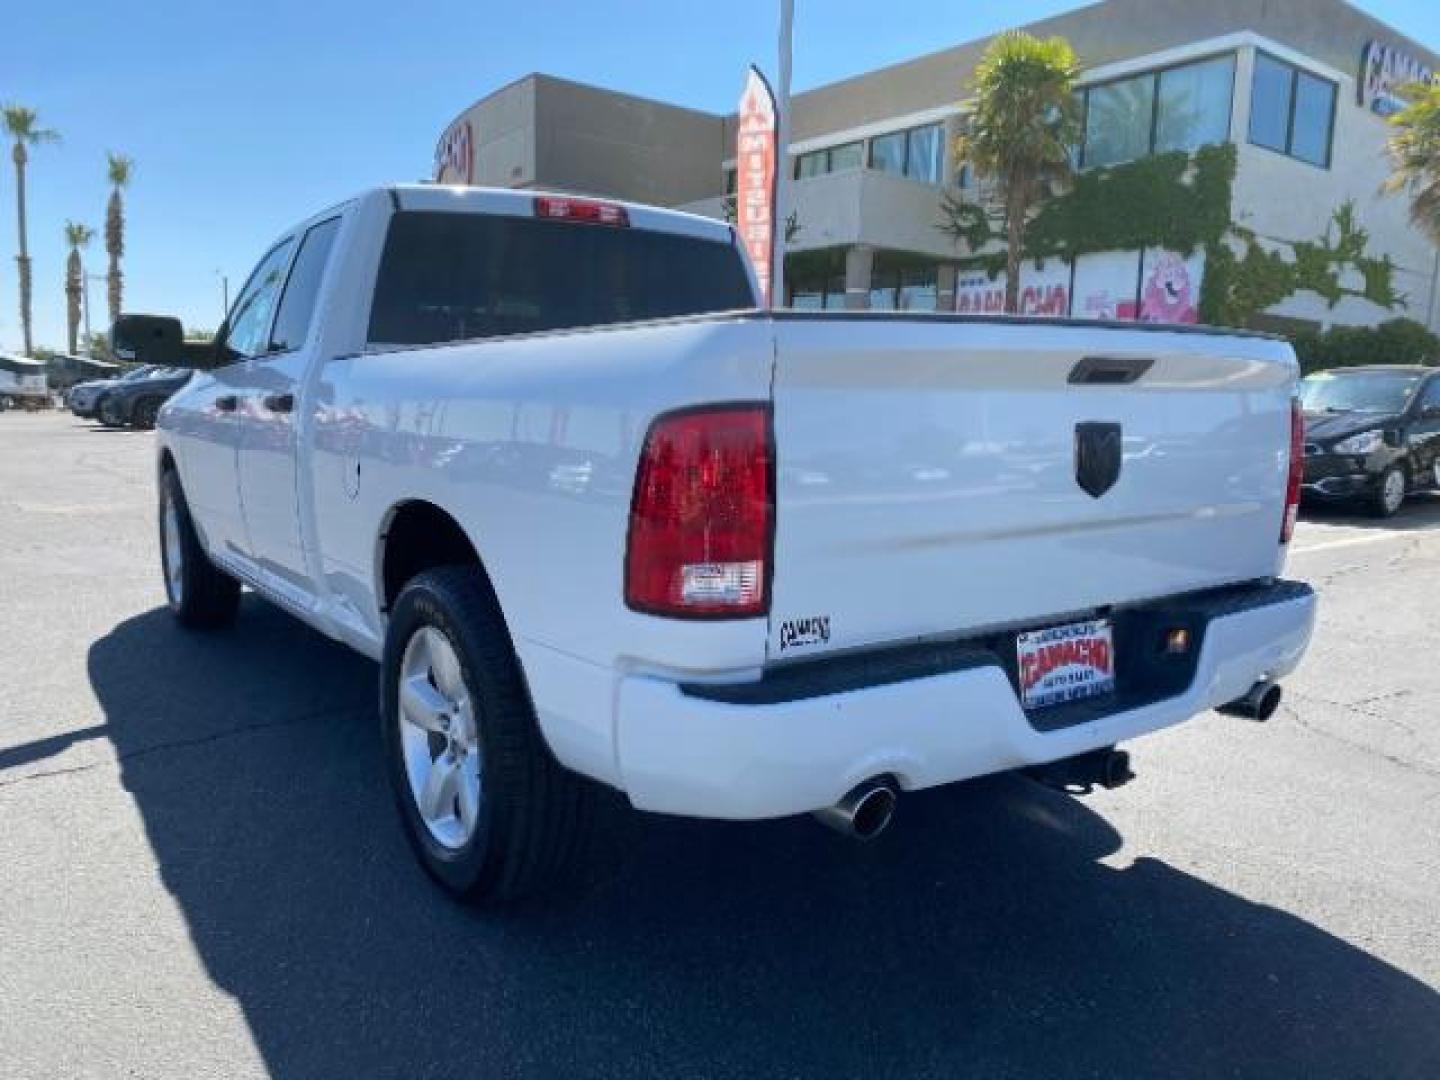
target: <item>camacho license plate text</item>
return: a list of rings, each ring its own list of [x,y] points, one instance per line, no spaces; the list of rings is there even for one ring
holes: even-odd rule
[[[1030,709],[1060,704],[1094,696],[1113,690],[1115,683],[1112,626],[1108,620],[1093,620],[1017,634],[1017,661],[1023,708]]]

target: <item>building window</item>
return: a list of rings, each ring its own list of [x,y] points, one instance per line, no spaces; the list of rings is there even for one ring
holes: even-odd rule
[[[882,263],[873,269],[869,298],[870,310],[935,311],[938,305],[937,268],[933,266],[886,267]]]
[[[845,310],[846,304],[845,277],[841,275],[803,277],[790,286],[791,299],[790,306],[797,309],[810,310]]]
[[[1085,166],[1108,166],[1141,158],[1150,153],[1156,82],[1154,75],[1145,75],[1096,87],[1087,92],[1084,161]]]
[[[1186,151],[1192,152],[1206,145],[1223,143],[1229,139],[1234,83],[1235,60],[1234,55],[1161,71],[1159,78],[1154,152]]]
[[[829,172],[835,172],[860,168],[863,164],[863,142],[858,141],[829,148]]]
[[[944,152],[943,126],[937,123],[898,132],[889,133],[872,139],[870,146],[870,167],[877,170],[905,176],[922,182],[937,185],[942,183]]]
[[[1229,138],[1236,56],[1232,54],[1147,73],[1087,88],[1081,93],[1084,116],[1084,141],[1079,163],[1085,167],[1108,166],[1135,160],[1153,153],[1195,150],[1205,145],[1224,142]]]
[[[1249,137],[1252,143],[1321,167],[1329,167],[1337,91],[1336,84],[1257,51],[1253,84]]]
[[[795,176],[798,180],[859,167],[863,159],[863,143],[858,141],[799,155],[795,161]]]

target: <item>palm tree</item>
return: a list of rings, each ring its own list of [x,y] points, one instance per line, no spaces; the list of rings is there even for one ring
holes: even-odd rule
[[[68,352],[72,356],[78,354],[79,329],[82,315],[83,269],[80,252],[89,245],[94,235],[94,230],[83,224],[67,220],[64,227],[65,240],[70,249],[67,260],[65,284],[67,303]]]
[[[37,111],[22,106],[11,104],[0,107],[5,133],[13,141],[12,158],[16,169],[17,189],[18,241],[19,250],[17,256],[21,322],[25,356],[31,355],[33,350],[32,329],[32,293],[31,266],[27,242],[25,169],[28,162],[28,148],[57,141],[59,137],[55,131],[39,128]]]
[[[1003,202],[1007,249],[1006,312],[1017,311],[1025,229],[1031,210],[1057,184],[1067,180],[1072,170],[1071,149],[1079,137],[1078,111],[1073,88],[1080,69],[1073,49],[1065,39],[1057,37],[1042,40],[1015,30],[992,39],[977,67],[973,81],[975,100],[967,131],[956,141],[957,158],[997,184]]]
[[[124,218],[122,192],[130,181],[134,168],[133,159],[110,151],[107,155],[108,169],[108,180],[112,188],[107,207],[105,230],[105,244],[109,259],[107,289],[110,320],[112,324],[120,317],[123,297],[123,278],[120,266],[120,260],[124,253]]]
[[[1411,103],[1389,119],[1395,130],[1389,140],[1389,149],[1394,171],[1384,187],[1391,192],[1407,191],[1412,197],[1411,216],[1414,224],[1440,246],[1440,84],[1412,85],[1402,91]]]

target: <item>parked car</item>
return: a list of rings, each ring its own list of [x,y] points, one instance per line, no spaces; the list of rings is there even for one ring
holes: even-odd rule
[[[0,410],[11,408],[42,409],[51,406],[46,370],[44,362],[0,352]]]
[[[622,791],[642,811],[756,820],[811,811],[851,836],[871,837],[887,825],[899,793],[1031,765],[1068,784],[1117,786],[1131,776],[1119,743],[1219,706],[1264,719],[1309,643],[1316,605],[1309,586],[1280,579],[1298,502],[1301,464],[1296,358],[1280,339],[1208,330],[932,315],[757,311],[754,281],[734,230],[721,222],[646,207],[527,192],[403,185],[364,193],[284,233],[258,263],[219,334],[215,361],[160,409],[157,468],[163,577],[171,611],[184,626],[214,627],[235,618],[242,582],[304,621],[380,662],[384,754],[405,830],[426,870],[467,899],[503,899],[538,887],[564,868],[587,822],[588,777]],[[120,355],[172,363],[183,332],[177,320],[132,315],[111,332]]]
[[[101,396],[107,391],[118,384],[145,378],[156,370],[155,365],[140,365],[116,377],[110,377],[82,382],[72,387],[65,398],[66,405],[75,416],[88,419],[95,418],[97,405]]]
[[[1409,493],[1440,489],[1440,370],[1419,366],[1379,365],[1330,370],[1304,378],[1300,389],[1305,412],[1305,461],[1303,495],[1307,502],[1359,504],[1381,519],[1397,513]]]
[[[185,368],[158,366],[141,378],[119,381],[102,391],[95,404],[96,415],[102,424],[112,427],[132,426],[143,429],[153,428],[161,407],[168,398],[187,383],[193,377],[193,371]]]

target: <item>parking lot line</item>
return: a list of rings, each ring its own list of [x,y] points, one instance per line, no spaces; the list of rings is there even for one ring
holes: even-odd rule
[[[1384,542],[1413,536],[1417,533],[1424,533],[1432,530],[1402,530],[1400,531],[1340,539],[1292,549],[1290,553],[1292,556]]]

